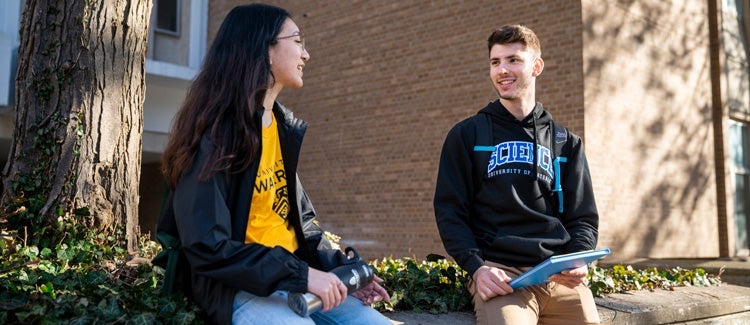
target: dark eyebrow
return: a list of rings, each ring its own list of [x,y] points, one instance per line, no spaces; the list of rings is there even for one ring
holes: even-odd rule
[[[515,54],[504,57],[490,57],[489,60],[492,61],[496,60],[500,60],[504,58],[506,59],[521,58],[521,56]]]

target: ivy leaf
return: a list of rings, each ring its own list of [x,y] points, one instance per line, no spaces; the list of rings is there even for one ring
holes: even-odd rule
[[[102,300],[98,306],[100,310],[105,318],[110,320],[119,319],[123,313],[121,309],[118,304],[118,299],[115,297],[109,297],[111,298]]]
[[[185,324],[192,324],[196,321],[196,317],[195,313],[182,312],[176,313],[169,323],[178,325]]]
[[[50,282],[46,282],[48,283],[42,284],[39,288],[40,292],[47,294],[51,296],[54,301],[55,298],[54,287]]]
[[[437,254],[431,254],[433,253],[426,255],[426,260],[429,261],[433,262],[435,261],[444,260],[445,258],[444,256]]]
[[[83,315],[83,316],[75,318],[70,321],[69,325],[86,325],[90,324],[95,323],[96,319],[95,317],[88,315]]]
[[[75,253],[72,249],[68,249],[68,246],[65,244],[61,244],[63,245],[58,245],[57,250],[57,258],[67,262],[69,262],[75,257]]]
[[[131,318],[129,322],[127,323],[138,325],[150,325],[156,323],[156,316],[152,313],[141,313]]]
[[[25,323],[36,323],[32,321],[34,318],[44,316],[47,308],[46,305],[38,304],[31,306],[31,310],[24,312],[16,312],[16,316],[20,322]]]
[[[21,254],[31,260],[35,259],[39,254],[39,250],[38,247],[34,246],[27,246],[21,249]]]

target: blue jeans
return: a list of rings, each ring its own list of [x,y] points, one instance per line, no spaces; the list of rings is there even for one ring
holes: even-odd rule
[[[337,307],[326,312],[318,311],[305,318],[298,315],[290,309],[287,303],[288,291],[277,291],[267,297],[260,297],[244,291],[238,291],[234,298],[232,324],[343,324],[354,324],[391,325],[391,321],[371,307],[363,305],[362,301],[350,296]]]

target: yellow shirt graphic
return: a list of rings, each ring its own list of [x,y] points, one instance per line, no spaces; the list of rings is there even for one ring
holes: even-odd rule
[[[280,246],[293,253],[298,247],[294,230],[287,220],[288,213],[290,208],[286,177],[280,145],[276,120],[273,118],[270,127],[262,129],[262,149],[259,168],[256,176],[246,231],[245,243],[257,243],[269,247]]]

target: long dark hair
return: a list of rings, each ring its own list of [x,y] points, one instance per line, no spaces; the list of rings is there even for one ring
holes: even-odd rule
[[[259,126],[256,121],[271,77],[268,46],[276,43],[276,38],[289,14],[285,9],[261,4],[253,4],[236,7],[230,11],[224,20],[204,60],[202,68],[187,92],[186,98],[174,120],[169,141],[162,156],[162,171],[170,188],[175,188],[182,173],[193,164],[202,136],[207,133],[212,144],[205,165],[192,167],[201,169],[199,176],[204,181],[217,172],[238,172],[249,167],[259,150],[260,135]]]

